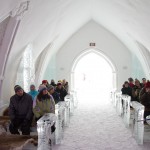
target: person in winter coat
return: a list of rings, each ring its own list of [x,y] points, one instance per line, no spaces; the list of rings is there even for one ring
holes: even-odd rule
[[[42,83],[42,85],[44,85],[48,88],[50,85],[47,80],[43,80]]]
[[[64,87],[68,94],[69,89],[69,85],[67,81],[64,86]]]
[[[146,84],[147,83],[146,78],[142,78],[142,80],[141,87],[144,88]]]
[[[28,94],[32,96],[32,100],[34,100],[34,98],[38,95],[38,91],[36,91],[35,86],[36,85],[31,85],[30,88],[30,92]]]
[[[35,116],[36,121],[40,118],[46,113],[54,113],[55,115],[55,103],[52,96],[49,94],[45,85],[40,85],[39,89],[39,93],[36,98],[35,103],[33,107],[33,112]]]
[[[21,86],[17,85],[14,88],[15,92],[15,96],[14,94],[10,99],[9,110],[9,114],[11,121],[9,128],[12,135],[13,134],[19,134],[18,129],[20,129],[21,130],[23,135],[29,135],[30,133],[30,128],[32,120],[33,115],[32,108],[33,103],[32,98],[29,94],[25,93]]]
[[[126,94],[127,95],[132,96],[132,90],[129,86],[129,83],[126,81],[125,80],[122,90],[121,88],[122,94]]]
[[[128,79],[129,83],[129,87],[132,88],[134,87],[134,81],[131,77],[129,78]]]
[[[55,89],[56,85],[55,82],[52,78],[50,85],[52,85]]]
[[[48,91],[50,94],[50,96],[51,94],[54,99],[56,105],[59,101],[61,101],[59,94],[57,93],[52,85],[50,85],[48,89]]]
[[[132,96],[134,101],[138,101],[139,103],[139,94],[142,88],[139,80],[136,79],[135,81],[135,85],[132,89]]]
[[[142,103],[145,107],[144,118],[146,118],[146,116],[150,115],[150,82],[147,82],[145,86],[140,93],[140,99],[141,105]]]
[[[58,81],[57,86],[55,91],[59,94],[61,101],[64,101],[64,97],[67,95],[67,92],[62,85],[63,84],[59,82]]]

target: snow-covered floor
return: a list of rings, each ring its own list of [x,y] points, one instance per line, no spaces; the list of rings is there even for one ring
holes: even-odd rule
[[[59,145],[54,146],[54,150],[149,150],[150,148],[150,144],[145,142],[143,146],[141,146],[137,145],[136,141],[132,137],[131,131],[125,127],[121,119],[116,113],[110,102],[107,99],[105,93],[102,97],[102,95],[98,98],[99,93],[97,92],[91,95],[90,97],[90,92],[89,90],[89,94],[82,94],[79,98],[79,105],[71,119],[70,125],[69,127],[65,129],[64,138],[61,144]],[[95,95],[95,97],[92,96]]]

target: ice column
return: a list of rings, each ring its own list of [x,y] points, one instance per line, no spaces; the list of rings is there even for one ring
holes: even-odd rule
[[[133,135],[136,140],[138,144],[143,144],[144,129],[144,125],[143,121],[144,117],[143,118],[144,114],[144,109],[145,109],[143,105],[135,101],[134,100],[131,104],[131,105],[134,109],[134,113],[133,126]]]
[[[128,126],[129,128],[130,120],[130,109],[131,97],[127,95],[122,95],[122,109],[123,107],[122,112],[122,117],[124,122],[127,128]]]
[[[65,114],[65,102],[59,102],[55,107],[56,109],[55,110],[56,118],[57,116],[56,125],[55,138],[55,142],[56,144],[60,144],[63,137],[64,122]]]
[[[38,150],[52,150],[52,146],[51,135],[51,126],[53,126],[54,125],[56,121],[56,117],[55,114],[50,113],[46,113],[44,116],[37,121],[37,125],[38,137]]]

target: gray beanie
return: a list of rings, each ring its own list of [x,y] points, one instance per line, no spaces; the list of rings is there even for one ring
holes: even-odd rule
[[[38,91],[41,92],[44,90],[47,90],[47,87],[44,85],[40,85]]]
[[[55,88],[51,85],[49,85],[48,90],[49,91]]]

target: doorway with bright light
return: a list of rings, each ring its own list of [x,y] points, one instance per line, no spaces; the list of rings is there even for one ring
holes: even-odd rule
[[[115,80],[114,76],[115,68],[109,59],[103,54],[93,49],[91,49],[86,52],[80,55],[77,59],[74,64],[73,71],[73,88],[77,91],[78,95],[78,101],[81,105],[81,103],[88,104],[88,105],[94,102],[96,104],[102,104],[107,103],[109,99],[110,91],[114,88],[114,84]]]

